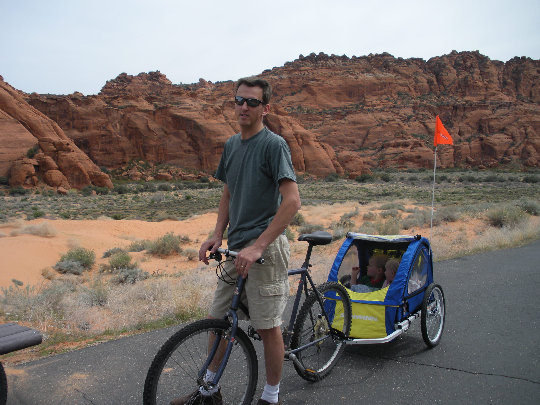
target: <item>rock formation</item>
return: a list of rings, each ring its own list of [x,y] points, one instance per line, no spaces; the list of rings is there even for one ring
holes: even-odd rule
[[[40,179],[49,186],[57,188],[81,188],[92,184],[101,187],[112,187],[112,183],[108,175],[104,174],[74,143],[55,122],[28,104],[23,98],[23,94],[8,85],[0,75],[0,176],[9,178],[9,185],[14,186],[35,186],[39,184]]]
[[[444,167],[540,166],[540,130],[540,61],[517,57],[505,63],[491,60],[477,52],[454,52],[428,60],[395,58],[387,53],[358,57],[312,54],[259,74],[273,85],[272,109],[266,124],[286,139],[291,149],[293,162],[298,171],[320,176],[336,173],[353,177],[377,167],[424,168],[433,166],[433,136],[435,116],[439,115],[454,140],[454,146],[440,146],[438,162]],[[213,83],[202,80],[192,85],[174,85],[159,71],[130,76],[124,73],[106,83],[99,95],[85,96],[79,93],[63,96],[30,94],[25,96],[27,102],[56,122],[68,137],[99,166],[119,168],[136,159],[212,173],[216,168],[225,140],[238,131],[232,100],[234,82]],[[18,141],[26,148],[32,141],[23,130],[18,129]]]

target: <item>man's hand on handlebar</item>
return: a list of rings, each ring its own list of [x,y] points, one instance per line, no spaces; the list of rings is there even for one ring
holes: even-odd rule
[[[243,249],[239,252],[237,257],[235,261],[235,264],[238,274],[245,278],[247,277],[250,268],[252,264],[262,257],[262,251],[253,245],[252,245]]]
[[[222,243],[222,239],[220,238],[214,238],[212,237],[206,241],[202,243],[202,244],[199,251],[199,261],[200,261],[204,262],[207,266],[209,263],[209,258],[207,255],[208,252],[212,253],[216,252],[219,247],[220,247]]]

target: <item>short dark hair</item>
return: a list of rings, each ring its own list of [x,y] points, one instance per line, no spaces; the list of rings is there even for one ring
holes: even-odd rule
[[[271,96],[271,86],[266,80],[258,78],[242,78],[237,81],[235,89],[235,93],[241,85],[245,85],[249,87],[260,87],[263,91],[263,95],[262,100],[263,104],[268,104],[270,100]]]

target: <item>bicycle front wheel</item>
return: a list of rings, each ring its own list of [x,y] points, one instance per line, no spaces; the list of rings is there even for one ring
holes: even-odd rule
[[[341,284],[334,282],[329,282],[317,287],[321,303],[315,293],[310,294],[302,306],[295,324],[291,344],[292,350],[307,346],[295,354],[303,367],[298,366],[295,362],[295,369],[300,376],[309,381],[317,381],[327,376],[338,360],[345,347],[345,339],[348,338],[351,326],[351,304],[349,296],[346,290]]]
[[[206,319],[192,323],[173,335],[161,348],[152,362],[146,378],[143,396],[144,405],[168,404],[173,400],[188,396],[198,391],[204,383],[200,376],[204,376],[206,372],[203,368],[207,361],[208,345],[210,337],[219,339],[225,344],[231,340],[230,333],[231,329],[229,321],[217,319]],[[223,404],[251,404],[256,389],[258,374],[258,369],[256,353],[253,345],[243,330],[238,327],[233,348],[227,364],[219,383]]]

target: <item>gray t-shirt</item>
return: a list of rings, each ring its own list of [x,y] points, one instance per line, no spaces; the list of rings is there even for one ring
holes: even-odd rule
[[[285,140],[266,128],[247,140],[242,140],[240,134],[236,134],[227,140],[215,177],[226,183],[230,192],[229,213],[228,245],[229,249],[239,249],[251,240],[257,238],[267,228],[277,211],[281,202],[281,196],[279,192],[279,181],[284,178],[296,181],[289,148]]]

